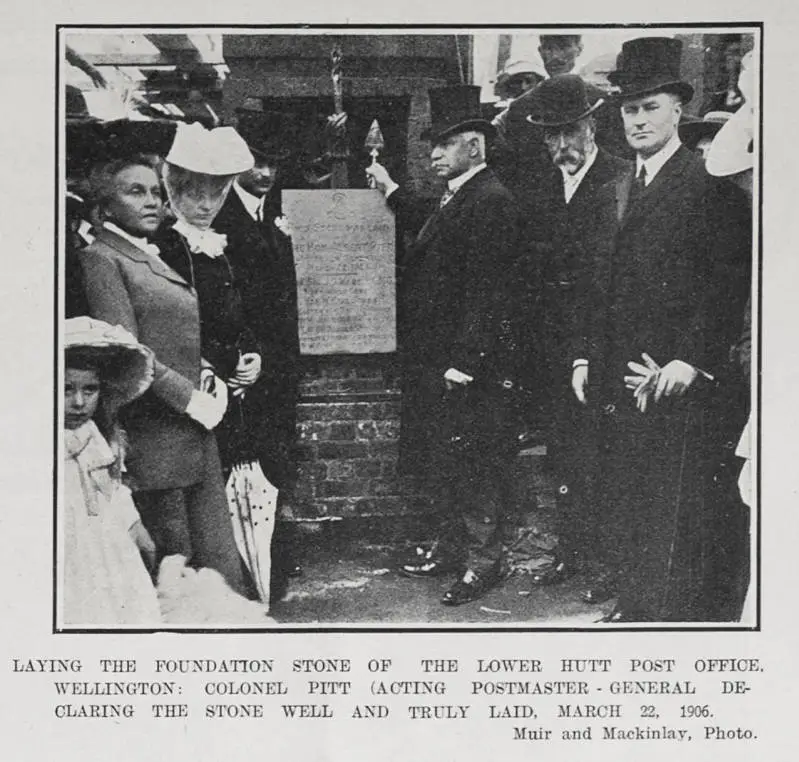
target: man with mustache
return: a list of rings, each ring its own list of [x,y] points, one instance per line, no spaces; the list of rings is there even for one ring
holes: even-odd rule
[[[543,134],[543,140],[551,165],[541,180],[542,191],[532,201],[536,210],[528,222],[528,240],[533,243],[526,259],[528,281],[540,280],[543,287],[544,336],[546,368],[540,389],[550,425],[547,441],[548,461],[557,489],[559,547],[554,562],[531,577],[534,583],[543,585],[560,583],[580,570],[590,575],[581,596],[586,602],[603,603],[615,594],[615,576],[609,569],[609,551],[615,544],[616,528],[600,516],[591,490],[594,482],[597,450],[594,416],[574,398],[570,383],[573,360],[573,338],[577,330],[577,312],[585,303],[597,301],[590,295],[596,284],[595,263],[608,257],[616,225],[615,181],[630,167],[629,163],[610,154],[596,145],[595,113],[603,106],[602,98],[592,98],[581,77],[569,74],[546,79],[532,94],[527,121]]]
[[[572,384],[578,401],[595,410],[601,422],[600,488],[597,492],[605,519],[619,527],[618,554],[622,569],[618,603],[607,622],[720,621],[727,602],[719,600],[711,584],[715,558],[726,547],[731,503],[723,471],[735,445],[735,431],[742,411],[736,403],[727,352],[739,334],[750,284],[751,250],[751,212],[741,191],[732,184],[709,176],[700,158],[680,144],[678,127],[683,108],[693,97],[693,87],[680,78],[681,41],[670,38],[644,38],[625,42],[610,81],[620,90],[619,100],[627,141],[635,152],[635,168],[615,183],[618,222],[609,255],[596,273],[598,301],[591,307],[592,317],[576,335]]]

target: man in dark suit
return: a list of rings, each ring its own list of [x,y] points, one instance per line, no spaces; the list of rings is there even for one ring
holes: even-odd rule
[[[535,90],[527,120],[534,129],[543,131],[543,141],[551,162],[541,178],[541,190],[531,202],[535,210],[527,221],[525,242],[531,245],[526,257],[527,279],[542,283],[542,319],[536,329],[543,334],[546,371],[540,376],[539,401],[545,407],[549,424],[547,443],[549,465],[557,485],[558,549],[554,563],[531,577],[535,584],[559,584],[583,566],[593,576],[582,597],[588,602],[601,603],[615,593],[614,576],[608,568],[608,552],[615,543],[616,528],[601,515],[592,492],[595,479],[597,442],[594,416],[576,401],[570,385],[578,311],[596,300],[590,296],[596,285],[594,263],[608,257],[616,227],[615,181],[629,168],[629,163],[610,154],[596,144],[595,114],[604,104],[602,97],[592,100],[582,79],[570,74],[550,78]],[[580,330],[587,328],[592,314],[586,312]]]
[[[526,203],[542,192],[538,180],[547,170],[549,158],[543,144],[541,128],[532,128],[527,118],[537,106],[538,100],[535,93],[541,82],[517,98],[492,121],[499,134],[491,152],[490,161],[501,180],[513,193],[526,218],[532,213]],[[593,113],[595,124],[595,139],[598,145],[614,155],[627,157],[632,152],[623,137],[621,121],[618,111],[609,106],[605,93],[596,86],[586,83],[587,97],[591,103],[603,102]],[[576,62],[583,48],[581,35],[541,35],[539,50],[546,71],[550,78],[567,75],[578,76],[574,70]]]
[[[276,186],[280,162],[289,155],[278,130],[266,138],[249,140],[256,167],[238,177],[214,224],[215,229],[228,237],[227,253],[239,284],[247,322],[259,343],[263,367],[261,377],[237,404],[241,406],[238,426],[224,428],[220,444],[243,460],[257,459],[269,481],[279,489],[281,497],[287,495],[295,481],[294,445],[296,437],[296,411],[299,377],[299,347],[296,273],[290,237],[281,229],[280,206]],[[293,544],[285,522],[278,522],[273,540],[272,563],[272,592],[275,599],[281,596],[287,577],[302,573],[289,547]]]
[[[722,502],[727,498],[719,476],[728,437],[732,441],[742,411],[727,401],[730,390],[726,362],[729,349],[739,332],[748,290],[751,253],[751,214],[738,188],[710,177],[699,158],[679,144],[678,126],[683,106],[694,95],[691,86],[680,78],[681,42],[668,38],[648,38],[626,42],[611,82],[619,88],[626,138],[636,153],[635,173],[626,173],[616,185],[618,227],[612,251],[598,274],[605,302],[597,305],[583,348],[576,348],[572,383],[577,398],[598,410],[602,421],[601,484],[602,509],[625,531],[618,541],[623,571],[617,605],[607,621],[700,621],[717,619],[722,606],[707,593],[713,555],[726,544]]]
[[[394,208],[401,230],[419,233],[400,265],[402,314],[403,404],[401,438],[401,465],[404,471],[423,477],[441,518],[441,534],[432,549],[418,548],[415,556],[401,568],[406,575],[422,577],[458,570],[458,579],[441,600],[446,605],[460,605],[480,597],[499,581],[501,567],[501,525],[508,464],[515,447],[511,407],[505,398],[513,385],[496,354],[501,287],[516,255],[517,213],[512,197],[485,164],[485,138],[493,131],[489,123],[480,118],[479,87],[459,86],[430,91],[432,126],[426,135],[432,144],[431,161],[433,169],[449,185],[437,210],[427,217],[404,190],[397,187],[380,164],[367,169]]]

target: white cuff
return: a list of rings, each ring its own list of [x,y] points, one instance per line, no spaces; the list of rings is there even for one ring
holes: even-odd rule
[[[400,186],[396,182],[392,181],[386,186],[386,190],[384,192],[385,198],[388,199],[390,195],[394,193]]]
[[[573,368],[581,367],[583,366],[588,367],[589,363],[587,359],[580,358],[573,361]]]
[[[459,384],[465,384],[474,380],[473,377],[458,370],[450,367],[444,374],[444,379]]]

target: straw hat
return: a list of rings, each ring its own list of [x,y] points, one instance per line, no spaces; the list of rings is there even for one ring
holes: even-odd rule
[[[530,79],[530,75],[534,75],[539,83],[548,77],[542,61],[524,59],[509,61],[497,76],[495,87],[495,92],[502,98],[507,98],[510,94],[509,89],[512,84],[521,79]]]
[[[245,141],[232,126],[220,127],[208,130],[197,122],[190,124],[179,123],[177,128],[172,146],[166,158],[168,163],[196,173],[219,176],[234,175],[247,171],[254,166],[253,157]]]
[[[149,348],[137,342],[133,335],[120,326],[112,326],[105,322],[87,317],[77,317],[66,320],[64,346],[66,357],[66,367],[78,363],[88,363],[97,368],[102,380],[106,402],[119,408],[140,396],[151,386],[154,374],[154,354]]]

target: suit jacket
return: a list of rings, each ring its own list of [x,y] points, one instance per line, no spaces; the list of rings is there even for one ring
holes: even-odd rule
[[[611,256],[601,265],[596,277],[605,303],[597,308],[603,318],[594,322],[586,351],[605,372],[603,394],[610,398],[628,397],[621,378],[627,373],[626,362],[639,359],[644,351],[661,365],[678,358],[720,379],[727,373],[729,350],[739,335],[750,285],[751,253],[751,211],[744,193],[729,182],[708,176],[701,159],[682,146],[666,163],[631,209],[627,207],[634,174],[632,168],[616,182],[617,231]]]
[[[616,224],[615,182],[631,169],[631,163],[599,149],[596,158],[567,205],[564,197],[562,172],[550,162],[542,191],[533,202],[533,213],[529,216],[526,240],[532,247],[532,256],[539,261],[542,286],[547,365],[558,373],[571,366],[575,333],[588,331],[592,314],[584,308],[596,300],[593,291],[597,286],[594,274],[597,263],[608,259],[614,239]]]
[[[666,163],[631,207],[632,171],[627,172],[616,182],[617,229],[612,250],[597,274],[604,300],[592,321],[589,345],[589,403],[602,414],[604,458],[601,470],[606,481],[601,501],[625,529],[624,571],[619,606],[655,621],[705,620],[720,617],[716,567],[737,542],[734,517],[742,512],[731,498],[734,480],[724,475],[747,410],[736,401],[737,388],[729,380],[729,349],[740,332],[750,280],[751,244],[751,209],[743,192],[729,182],[710,177],[699,158],[682,146]],[[639,361],[645,351],[661,366],[678,358],[714,376],[712,383],[699,376],[685,396],[664,397],[641,414],[623,381],[629,360]]]
[[[517,254],[518,214],[512,197],[489,168],[468,179],[447,204],[429,216],[399,266],[400,288],[400,348],[404,370],[401,454],[407,464],[409,458],[423,462],[430,446],[440,439],[448,409],[440,405],[446,369],[452,367],[475,377],[473,390],[494,388],[506,370],[507,356],[499,350],[498,339],[504,299],[503,286]],[[400,189],[388,198],[389,205],[396,211],[401,229],[412,232],[421,219],[414,201]],[[469,422],[477,434],[492,427],[491,415],[486,415],[484,422]]]
[[[489,168],[478,173],[462,186],[448,204],[428,217],[400,265],[403,306],[407,319],[403,339],[402,353],[408,363],[439,369],[443,374],[450,366],[471,374],[485,370],[495,336],[498,281],[504,278],[517,255],[518,213],[512,197]],[[401,189],[389,196],[389,205],[397,211],[401,226],[407,218],[409,199]]]
[[[204,479],[204,450],[211,435],[184,413],[194,388],[198,388],[201,362],[199,313],[196,293],[186,281],[159,258],[144,252],[120,236],[108,230],[102,230],[91,245],[79,253],[91,316],[114,325],[121,325],[156,353],[155,374],[151,389],[121,412],[121,418],[131,442],[127,465],[135,489],[146,490],[185,487]]]
[[[279,230],[272,219],[267,219],[260,225],[254,221],[235,192],[231,192],[214,223],[214,228],[228,237],[226,252],[239,286],[247,327],[253,332],[261,350],[263,366],[262,377],[244,397],[237,433],[227,444],[242,456],[258,458],[267,477],[278,486],[288,485],[294,477],[292,450],[296,437],[296,411],[300,366],[296,273],[291,240]]]

